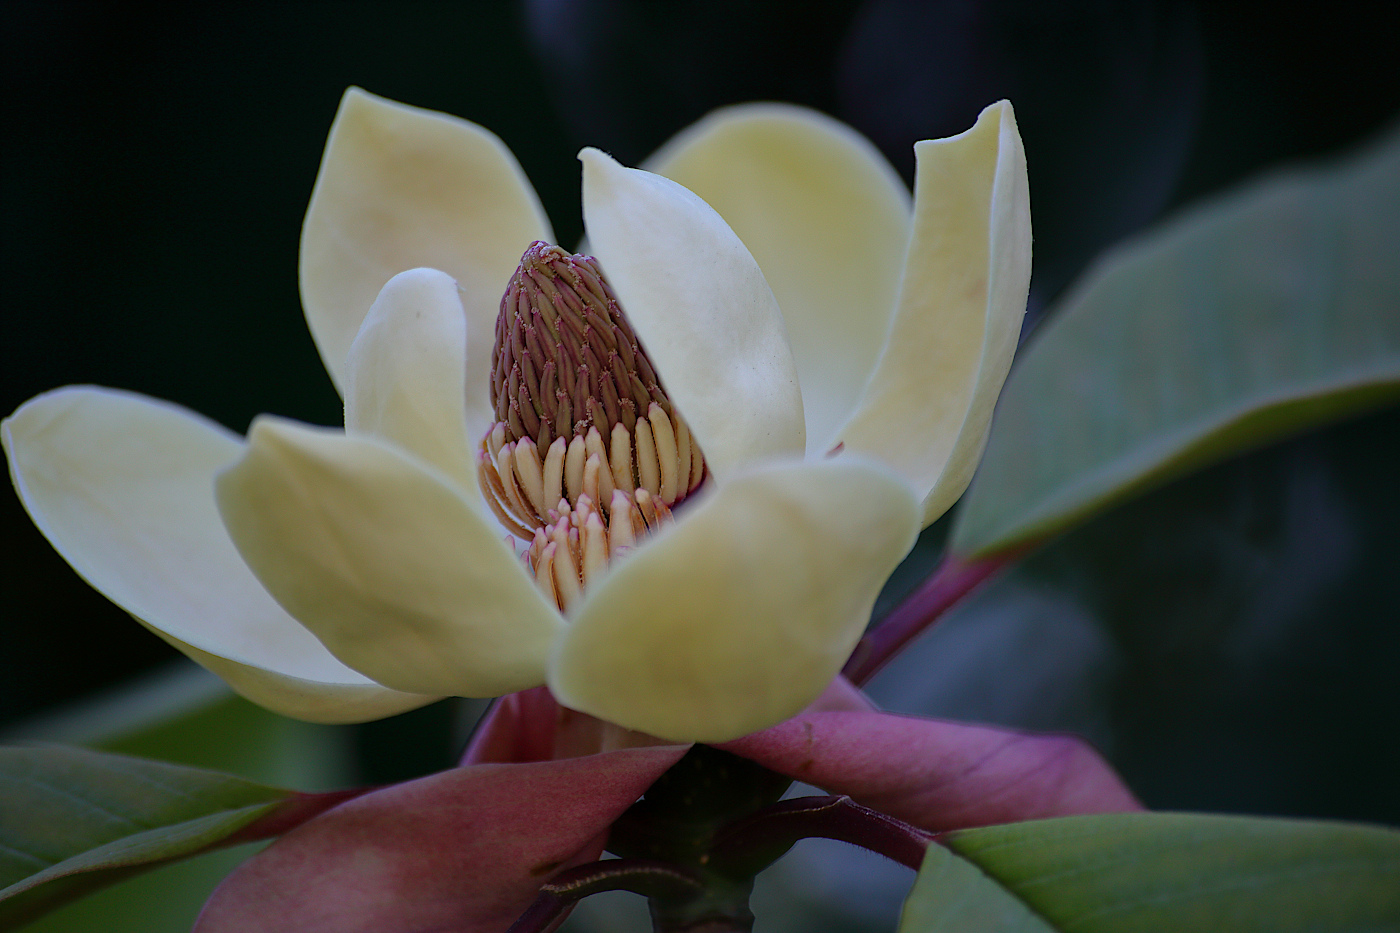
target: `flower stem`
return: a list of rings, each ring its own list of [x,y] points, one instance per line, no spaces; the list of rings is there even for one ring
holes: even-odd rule
[[[847,842],[878,853],[915,870],[920,867],[928,845],[936,837],[909,824],[859,804],[844,796],[815,796],[781,801],[732,824],[717,837],[709,863],[712,871],[748,878],[761,871],[784,854],[800,839],[818,837]]]
[[[509,929],[506,933],[542,933],[551,929],[578,900],[593,894],[617,890],[626,890],[652,898],[683,899],[691,898],[702,892],[704,886],[700,880],[678,866],[648,859],[610,859],[593,862],[561,872],[541,888],[536,899]]]
[[[865,634],[852,653],[842,673],[857,686],[864,685],[895,655],[963,598],[996,573],[1023,555],[1027,549],[1019,549],[976,560],[963,560],[953,555],[946,555],[936,570],[877,626]]]

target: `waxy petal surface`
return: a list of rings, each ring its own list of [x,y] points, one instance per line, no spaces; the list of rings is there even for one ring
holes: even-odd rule
[[[715,209],[750,250],[780,305],[801,385],[809,455],[826,453],[835,443],[836,432],[853,411],[883,347],[893,311],[911,225],[911,198],[902,180],[875,147],[852,128],[814,110],[785,104],[749,104],[718,110],[669,141],[643,167],[679,182]]]
[[[620,561],[588,591],[550,662],[549,686],[560,703],[624,727],[676,741],[722,742],[794,715],[814,700],[834,678],[868,621],[873,602],[886,577],[911,546],[918,527],[918,505],[907,485],[883,466],[854,460],[767,464],[735,476],[686,510],[676,525],[664,529]]]
[[[724,749],[793,778],[841,795],[932,832],[1056,816],[1140,810],[1141,806],[1101,757],[1079,738],[1063,735],[1041,735],[997,728],[875,712],[811,712],[724,745]]]
[[[196,933],[501,933],[524,911],[544,882],[559,869],[599,857],[609,825],[685,752],[685,745],[621,750],[583,758],[516,765],[482,765],[457,769],[388,788],[352,800],[299,827],[238,868],[217,888],[195,927]]]
[[[239,556],[226,533],[214,503],[214,472],[240,457],[242,441],[222,427],[180,407],[129,393],[91,387],[68,387],[35,397],[3,422],[3,438],[15,487],[36,525],[82,577],[157,634],[216,673],[254,702],[289,716],[322,722],[351,722],[379,718],[429,703],[436,697],[389,691],[342,664],[270,597]]]
[[[722,478],[744,464],[782,455],[801,455],[805,444],[802,397],[778,304],[751,254],[719,215],[691,192],[662,176],[623,167],[602,152],[592,148],[582,150],[584,214],[589,243],[671,397],[702,446],[708,466]]]
[[[347,434],[373,436],[397,445],[456,481],[470,499],[478,495],[472,442],[486,431],[484,422],[471,434],[466,421],[466,352],[468,336],[458,288],[449,275],[433,269],[413,269],[391,278],[372,306],[350,350],[345,382],[345,425]]]
[[[345,663],[382,684],[419,692],[466,696],[495,696],[541,684],[545,659],[563,620],[546,602],[498,531],[446,478],[396,448],[376,441],[262,416],[253,424],[245,457],[218,477],[217,498],[222,517],[240,553],[273,597]]]
[[[1029,202],[1024,153],[1010,104],[1003,101],[985,109],[974,126],[959,136],[917,143],[914,226],[895,318],[888,342],[855,415],[839,434],[847,448],[877,456],[899,469],[924,495],[925,525],[943,513],[966,489],[984,447],[994,406],[1014,353],[1026,304],[1031,258]]]
[[[345,94],[331,130],[302,232],[300,272],[301,292],[307,320],[324,362],[338,388],[344,391],[347,354],[366,314],[386,281],[401,271],[421,267],[441,268],[462,286],[468,333],[488,335],[470,345],[468,371],[489,372],[490,339],[501,296],[525,248],[536,239],[552,241],[552,231],[538,199],[511,152],[494,134],[468,121],[387,101],[353,87]]]

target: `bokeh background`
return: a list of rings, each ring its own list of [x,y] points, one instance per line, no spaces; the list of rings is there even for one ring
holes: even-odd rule
[[[995,99],[1012,99],[1028,153],[1035,238],[1029,330],[1105,246],[1263,171],[1340,154],[1395,127],[1400,105],[1397,34],[1379,4],[1329,4],[1299,15],[1252,3],[815,0],[807,3],[545,0],[511,3],[120,4],[6,0],[0,6],[4,125],[0,213],[0,413],[60,384],[97,382],[175,400],[241,432],[259,411],[338,425],[341,407],[301,320],[295,270],[300,225],[332,116],[346,85],[481,122],[516,152],[566,245],[581,235],[577,148],[593,144],[634,165],[675,132],[717,106],[755,99],[789,100],[827,111],[867,134],[909,179],[914,140],[958,133]],[[871,692],[891,709],[1088,734],[1152,807],[1360,819],[1400,825],[1400,549],[1393,532],[1400,518],[1400,416],[1387,409],[1241,456],[1151,493],[1054,542],[964,606],[877,680]],[[66,739],[120,734],[123,712],[187,703],[192,717],[216,701],[225,712],[194,729],[190,760],[239,767],[209,749],[282,730],[190,678],[178,655],[84,585],[32,527],[15,496],[0,498],[0,737]],[[287,732],[267,748],[317,748],[317,766],[275,774],[320,783],[401,779],[449,766],[481,705],[449,701],[385,723]],[[908,875],[812,842],[760,894],[829,929],[889,928]],[[935,525],[882,602],[882,609],[932,564],[943,529]],[[160,754],[159,742],[112,739],[108,745]]]

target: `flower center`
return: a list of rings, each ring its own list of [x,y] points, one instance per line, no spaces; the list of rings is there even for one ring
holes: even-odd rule
[[[527,249],[502,299],[493,351],[490,396],[497,419],[480,443],[478,475],[484,497],[504,526],[529,544],[524,556],[542,589],[567,611],[589,580],[651,529],[670,519],[671,509],[700,485],[706,475],[703,455],[663,389],[652,365],[593,257],[569,254],[557,247],[536,241]]]

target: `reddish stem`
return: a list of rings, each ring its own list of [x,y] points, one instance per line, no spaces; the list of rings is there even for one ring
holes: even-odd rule
[[[932,574],[876,627],[865,634],[852,653],[842,673],[855,685],[861,686],[868,682],[889,660],[963,598],[996,573],[1025,553],[1024,548],[978,560],[965,561],[948,554]]]
[[[804,838],[820,837],[846,842],[876,852],[917,871],[921,864],[928,844],[937,837],[904,822],[857,803],[845,796],[824,796],[789,799],[772,805],[732,824],[720,833],[712,850],[710,864],[716,871],[747,877],[755,875],[785,853],[794,844]]]
[[[642,859],[610,859],[594,862],[561,872],[541,887],[539,895],[526,911],[509,929],[506,933],[541,933],[554,929],[578,900],[591,895],[608,891],[626,890],[652,898],[661,897],[680,898],[693,897],[703,891],[703,883],[681,867],[658,861]]]

